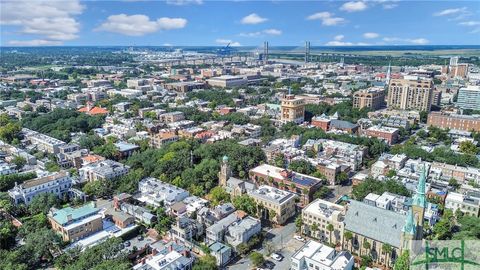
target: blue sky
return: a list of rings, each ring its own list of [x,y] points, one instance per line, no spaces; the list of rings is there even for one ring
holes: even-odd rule
[[[409,1],[387,0],[353,1],[224,1],[190,0],[147,1],[131,0],[120,1],[40,0],[0,0],[2,5],[0,12],[1,34],[0,38],[2,46],[81,45],[169,45],[178,46],[223,45],[229,43],[235,46],[260,46],[265,39],[273,46],[277,45],[302,46],[305,40],[309,40],[312,46],[327,45],[331,46],[360,45],[480,45],[480,1]]]

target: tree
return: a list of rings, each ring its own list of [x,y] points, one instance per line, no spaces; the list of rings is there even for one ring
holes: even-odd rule
[[[297,232],[301,232],[301,229],[303,225],[303,221],[301,216],[299,215],[295,220],[295,224]]]
[[[250,259],[252,262],[254,266],[259,267],[265,262],[265,260],[264,256],[260,253],[255,251],[250,254]]]
[[[299,173],[310,175],[314,173],[316,170],[316,169],[311,163],[307,161],[302,159],[303,160],[295,160],[289,163],[289,169]]]
[[[12,160],[11,162],[16,165],[16,169],[19,170],[21,170],[26,163],[26,159],[21,156],[15,156]]]
[[[329,223],[326,228],[329,232],[329,241],[331,245],[332,243],[332,232],[334,231],[334,227],[333,225]]]
[[[316,233],[319,229],[318,225],[315,223],[313,223],[310,227],[311,232],[315,233],[313,234],[316,235]]]
[[[237,252],[242,256],[246,255],[249,249],[249,246],[245,243],[240,243],[237,247]]]
[[[387,243],[386,243],[382,245],[382,252],[386,253],[385,254],[385,265],[389,266],[389,258],[393,249],[391,245]]]
[[[363,248],[367,251],[369,251],[371,247],[370,241],[369,243],[365,238],[364,241],[362,245]]]
[[[60,201],[56,195],[52,193],[43,193],[34,197],[28,207],[30,214],[35,215],[39,213],[47,214],[51,207],[57,207],[60,205]]]
[[[452,187],[456,190],[461,186],[455,178],[451,178],[448,183],[448,185]]]
[[[192,269],[195,270],[213,270],[218,269],[217,265],[216,264],[216,258],[213,256],[209,254],[206,255],[200,258],[200,259],[195,262]]]
[[[5,219],[4,219],[0,221],[0,249],[9,249],[15,245],[15,238],[17,231],[16,229],[9,220]]]
[[[462,141],[459,146],[460,152],[461,152],[465,154],[476,155],[478,152],[478,147],[471,141]]]
[[[264,248],[266,251],[267,252],[267,256],[268,256],[274,252],[275,252],[275,248],[274,244],[270,241],[266,241],[264,244]]]
[[[236,209],[245,211],[248,214],[253,216],[256,214],[257,206],[255,200],[249,196],[245,194],[244,195],[238,196],[233,199],[233,203]]]
[[[335,184],[339,184],[343,185],[347,183],[348,179],[349,179],[347,173],[343,172],[340,172],[337,176],[336,174],[335,180]]]
[[[348,243],[349,242],[352,240],[353,240],[353,234],[349,231],[348,231],[344,233],[344,239],[347,243],[347,247],[350,246],[349,250],[351,250],[351,245],[352,247],[351,243],[349,246]]]
[[[212,206],[216,206],[223,203],[231,201],[230,200],[230,195],[226,192],[224,188],[220,186],[217,186],[210,190],[209,197],[212,203]]]
[[[113,182],[114,181],[101,179],[102,180],[91,181],[86,184],[83,188],[83,191],[88,194],[87,195],[91,196],[102,197],[108,197],[112,195],[113,193]]]
[[[454,217],[453,213],[450,209],[446,209],[443,214],[442,218],[434,225],[432,230],[434,239],[439,240],[447,240],[451,239],[452,235],[452,230],[455,224],[454,221]]]
[[[406,251],[403,251],[399,258],[396,260],[393,269],[396,270],[410,270],[410,267],[409,250],[404,250]]]
[[[322,186],[321,188],[317,190],[314,194],[314,198],[316,199],[321,198],[319,199],[324,199],[328,197],[331,191],[327,186]]]
[[[6,141],[7,143],[11,143],[15,138],[18,138],[18,136],[21,130],[21,127],[19,123],[16,123],[11,121],[2,126],[1,124],[0,129],[0,139]]]

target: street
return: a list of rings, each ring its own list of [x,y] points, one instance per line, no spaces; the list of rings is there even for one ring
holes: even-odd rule
[[[295,224],[293,221],[282,227],[272,229],[267,232],[263,247],[257,251],[264,254],[266,260],[272,261],[275,265],[274,269],[283,270],[290,269],[292,255],[301,247],[302,247],[304,243],[297,240],[293,239],[295,232]],[[236,270],[241,270],[252,269],[253,267],[248,256],[239,260],[234,264],[227,267],[227,269]],[[279,262],[267,256],[267,252],[264,247],[269,240],[271,242],[274,248],[275,252],[283,256],[283,260]]]

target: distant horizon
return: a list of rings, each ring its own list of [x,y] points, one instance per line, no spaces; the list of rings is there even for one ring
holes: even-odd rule
[[[20,0],[1,0],[3,6],[0,10],[1,38],[0,43],[2,47],[59,46],[186,46],[193,44],[200,46],[210,46],[259,47],[266,39],[272,44],[285,44],[279,46],[302,46],[306,40],[310,41],[313,47],[321,46],[334,47],[437,45],[457,44],[462,45],[480,45],[480,6],[477,1],[401,1],[397,0],[305,1],[222,1],[196,0],[135,1],[125,0],[110,1],[66,0],[46,0],[42,1]]]

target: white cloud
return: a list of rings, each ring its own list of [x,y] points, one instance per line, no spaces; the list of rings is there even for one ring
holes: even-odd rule
[[[338,35],[334,37],[334,39],[335,41],[339,41],[343,40],[345,36],[343,35]]]
[[[466,12],[467,10],[466,6],[461,8],[446,9],[435,13],[434,12],[434,16],[443,16],[454,15]]]
[[[267,29],[263,31],[265,34],[270,35],[281,35],[282,33],[282,31],[277,29]]]
[[[244,24],[259,24],[264,22],[268,20],[269,19],[261,17],[255,13],[253,13],[248,15],[243,18],[242,17],[241,23]]]
[[[20,46],[53,45],[61,45],[63,41],[73,40],[78,37],[78,33],[80,29],[80,24],[74,17],[80,14],[84,11],[84,6],[80,4],[79,0],[51,1],[43,0],[29,1],[19,0],[17,1],[2,1],[0,12],[0,25],[11,25],[20,27],[19,33],[23,34],[40,36],[40,38],[29,40],[13,40],[7,43],[12,45],[16,44]]]
[[[199,5],[203,4],[203,0],[167,0],[166,3],[170,5],[182,6],[187,5],[193,4],[195,5]]]
[[[353,46],[354,44],[350,42],[336,41],[330,41],[325,44],[327,46]]]
[[[325,42],[325,46],[367,46],[372,44],[366,43],[364,43],[360,42],[356,43],[339,40],[333,40],[335,41],[330,41],[326,43]]]
[[[424,38],[413,38],[415,39],[407,38],[388,37],[384,37],[386,38],[383,38],[383,41],[391,43],[395,42],[398,44],[407,44],[424,45],[429,43],[429,40]]]
[[[238,42],[233,41],[228,39],[216,39],[215,42],[222,45],[226,45],[230,44],[230,46],[235,47],[240,46],[242,45]]]
[[[273,29],[273,28],[271,29],[267,29],[260,31],[245,33],[240,33],[239,36],[246,37],[258,37],[268,35],[273,36],[277,36],[282,34],[282,31],[277,29]]]
[[[363,36],[364,38],[371,39],[378,38],[379,36],[379,34],[378,33],[370,32],[366,32],[368,33],[364,33]]]
[[[16,46],[55,46],[62,45],[62,42],[60,41],[43,40],[39,39],[35,39],[33,40],[11,40],[7,42],[9,45]]]
[[[102,23],[99,27],[94,30],[99,31],[105,31],[109,32],[118,33],[130,36],[140,36],[162,30],[180,29],[185,27],[187,23],[187,20],[183,18],[173,18],[163,17],[156,20],[151,20],[148,16],[140,14],[134,15],[118,14],[109,16],[106,21]]]
[[[459,25],[468,26],[476,26],[480,25],[480,21],[466,21],[464,22],[460,22]]]
[[[356,12],[366,10],[368,7],[365,2],[361,1],[350,1],[352,2],[347,2],[343,4],[339,9],[347,12]]]
[[[344,23],[347,21],[343,18],[339,17],[333,17],[334,15],[333,13],[327,12],[318,12],[307,17],[306,19],[309,20],[320,20],[322,21],[322,25],[328,26],[332,26]]]
[[[392,9],[397,7],[399,5],[396,3],[400,1],[398,0],[371,0],[367,2],[372,2],[374,4],[378,4],[382,6],[384,10],[385,9]]]

